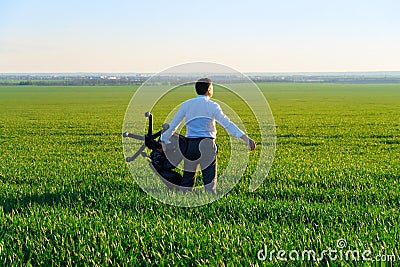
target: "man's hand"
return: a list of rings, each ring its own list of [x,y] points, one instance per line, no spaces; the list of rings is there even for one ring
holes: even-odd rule
[[[253,139],[249,138],[245,133],[242,137],[241,135],[241,139],[245,141],[248,146],[250,150],[251,151],[255,150],[256,146],[256,145]]]
[[[249,139],[248,143],[247,143],[251,151],[254,151],[256,147],[256,144],[254,140],[250,138]]]

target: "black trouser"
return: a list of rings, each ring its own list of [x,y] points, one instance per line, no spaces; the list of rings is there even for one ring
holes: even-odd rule
[[[187,138],[188,141],[187,148],[185,155],[183,181],[182,179],[181,186],[188,188],[185,190],[192,190],[195,183],[197,166],[200,165],[205,189],[215,194],[216,193],[217,173],[217,148],[214,139],[210,138]]]

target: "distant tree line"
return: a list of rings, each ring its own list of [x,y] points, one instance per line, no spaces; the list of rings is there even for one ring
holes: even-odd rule
[[[96,76],[97,77],[89,76],[75,76],[42,77],[38,76],[34,77],[0,77],[0,85],[31,86],[137,86],[141,85],[146,81],[148,77],[142,76],[131,76],[107,78]],[[285,82],[308,83],[362,83],[366,84],[389,83],[400,83],[400,77],[396,76],[378,77],[352,76],[326,76],[292,75],[285,76],[257,76],[249,77],[255,82]],[[151,82],[147,82],[146,85],[172,85],[181,84],[182,80],[177,77],[173,77],[158,79],[153,77]],[[235,82],[230,76],[226,81],[223,77],[218,77],[215,81],[221,84],[225,82]],[[238,80],[237,82],[243,82],[243,80]]]
[[[5,80],[7,79],[1,80],[0,78],[0,85],[6,85],[29,86],[120,86],[127,85],[125,86],[134,85],[140,85],[145,81],[141,79],[133,79],[135,80],[127,79],[116,79],[112,80],[106,79],[96,79],[74,78],[67,78],[69,79],[51,80],[52,79],[46,80],[41,79],[39,80],[31,79],[33,80]]]

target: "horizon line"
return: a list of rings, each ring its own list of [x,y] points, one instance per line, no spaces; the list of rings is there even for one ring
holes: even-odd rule
[[[349,73],[353,74],[362,73],[396,73],[400,74],[400,70],[378,70],[374,71],[369,71],[258,71],[240,72],[246,74],[342,74]],[[109,72],[105,71],[106,72],[92,71],[94,72],[88,71],[79,71],[75,72],[71,71],[67,71],[65,72],[0,72],[0,75],[25,75],[34,74],[38,75],[43,74],[41,75],[48,74],[105,74],[125,74],[123,75],[129,74],[133,74],[138,75],[136,74],[154,75],[160,72]],[[189,74],[197,74],[195,73],[186,73]],[[223,73],[217,73],[220,74],[225,74]],[[228,74],[230,73],[225,73]]]

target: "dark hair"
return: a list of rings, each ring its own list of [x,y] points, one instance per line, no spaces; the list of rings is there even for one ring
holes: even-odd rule
[[[212,84],[212,80],[208,78],[202,78],[198,80],[195,85],[195,88],[198,95],[205,95],[208,90],[209,86]]]

